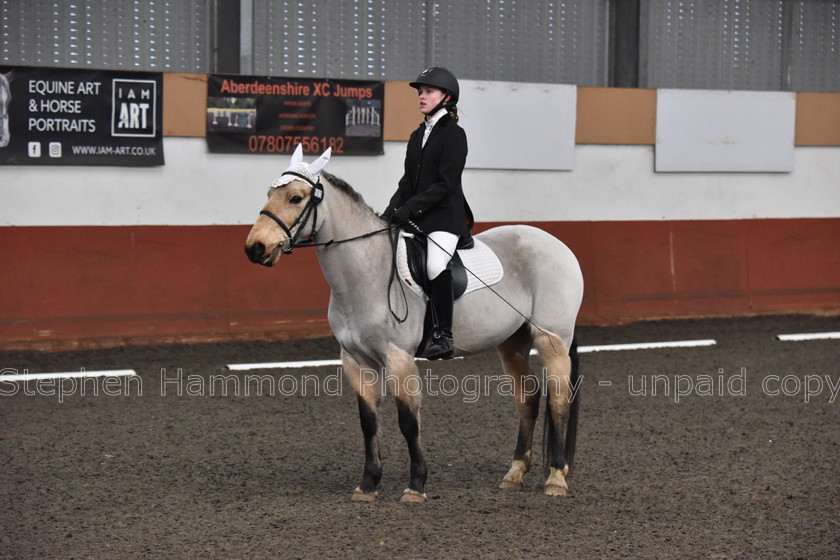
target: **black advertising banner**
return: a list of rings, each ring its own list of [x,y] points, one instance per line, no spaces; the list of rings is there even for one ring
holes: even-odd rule
[[[206,138],[209,152],[235,153],[291,154],[299,143],[306,154],[319,154],[331,146],[333,154],[362,155],[378,155],[383,153],[382,119],[384,95],[384,83],[374,81],[209,75],[208,86]]]
[[[164,164],[162,138],[162,74],[156,73],[19,67],[0,67],[0,165],[74,165],[151,166]]]

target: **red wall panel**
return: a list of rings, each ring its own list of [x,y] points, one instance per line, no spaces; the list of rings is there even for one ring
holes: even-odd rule
[[[6,271],[0,296],[0,345],[29,340],[92,339],[164,340],[169,337],[226,338],[244,334],[253,335],[281,332],[323,332],[328,328],[324,315],[329,291],[312,251],[302,251],[283,257],[279,266],[269,270],[249,263],[243,249],[248,226],[155,226],[127,227],[0,227],[0,240]]]
[[[0,301],[0,347],[100,345],[130,342],[268,337],[287,338],[329,333],[326,318],[328,288],[312,250],[299,249],[271,269],[249,264],[242,250],[249,226],[152,226],[86,227],[0,227],[0,251],[4,268]],[[534,223],[566,242],[579,258],[586,282],[580,322],[608,324],[646,318],[781,312],[840,312],[840,219]],[[485,223],[478,230],[498,225]]]

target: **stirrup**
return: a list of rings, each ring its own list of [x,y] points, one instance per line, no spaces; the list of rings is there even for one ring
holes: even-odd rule
[[[454,353],[454,341],[452,335],[441,331],[436,330],[420,357],[430,360],[445,359],[449,359],[453,357]]]

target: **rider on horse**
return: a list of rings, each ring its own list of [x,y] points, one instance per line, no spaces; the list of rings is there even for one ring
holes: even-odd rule
[[[434,321],[433,337],[421,357],[432,359],[443,359],[452,357],[454,350],[452,331],[453,296],[451,271],[446,268],[461,241],[469,240],[473,221],[472,213],[463,193],[461,178],[467,155],[467,141],[465,131],[458,125],[457,104],[459,97],[459,83],[451,71],[441,67],[425,68],[410,86],[418,90],[420,111],[424,116],[424,122],[411,135],[407,145],[404,174],[382,217],[390,222],[402,225],[410,221],[413,229],[426,236],[427,246],[426,271],[430,286],[429,295]]]

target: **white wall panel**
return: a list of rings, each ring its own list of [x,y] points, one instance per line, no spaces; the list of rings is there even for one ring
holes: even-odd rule
[[[555,170],[571,170],[574,166],[577,87],[569,85],[478,81],[462,80],[459,107],[462,126],[467,129],[469,149],[466,167],[481,169]]]
[[[679,171],[778,172],[793,171],[794,161],[795,94],[786,92],[760,92],[662,89],[657,91],[656,137],[656,171],[665,172]]]
[[[840,217],[840,148],[796,148],[794,172],[782,174],[728,173],[654,173],[652,146],[577,146],[574,172],[467,170],[464,176],[465,190],[478,221],[601,221]],[[155,168],[62,167],[10,166],[0,168],[0,226],[135,225],[215,225],[252,223],[264,201],[268,184],[287,167],[288,157],[208,154],[203,138],[164,138],[167,165]],[[384,208],[402,172],[405,142],[386,142],[384,157],[334,157],[326,169],[352,184],[376,211]]]

